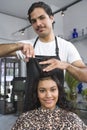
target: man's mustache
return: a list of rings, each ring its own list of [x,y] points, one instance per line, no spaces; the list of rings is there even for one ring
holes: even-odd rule
[[[35,29],[38,31],[40,29],[42,29],[46,27],[39,26]]]

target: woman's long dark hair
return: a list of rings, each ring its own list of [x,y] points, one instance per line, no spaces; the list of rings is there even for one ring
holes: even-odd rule
[[[32,87],[27,87],[28,89],[26,97],[25,110],[26,111],[33,110],[40,107],[41,106],[40,102],[38,98],[37,89],[39,81],[45,79],[43,78],[49,77],[54,81],[55,81],[58,87],[59,93],[58,101],[57,101],[56,105],[59,105],[57,106],[66,110],[71,110],[72,111],[73,110],[72,107],[71,103],[66,99],[66,94],[65,93],[63,84],[61,83],[58,77],[59,75],[58,76],[55,72],[55,74],[45,75],[47,74],[40,76],[42,77],[39,77],[33,81],[32,82]],[[27,85],[29,85],[29,81],[31,80],[28,80],[27,83]]]

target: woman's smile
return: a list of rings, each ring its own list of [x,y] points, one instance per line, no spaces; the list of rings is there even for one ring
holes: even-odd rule
[[[41,105],[42,108],[47,109],[52,109],[50,110],[54,109],[58,100],[58,88],[56,83],[50,78],[45,78],[47,79],[41,80],[39,81],[38,88],[38,97],[40,101]]]

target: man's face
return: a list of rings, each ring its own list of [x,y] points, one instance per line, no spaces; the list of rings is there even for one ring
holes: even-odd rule
[[[41,107],[44,109],[48,109],[53,110],[56,106],[56,102],[57,104],[59,94],[57,85],[55,81],[54,81],[50,78],[48,79],[40,80],[38,86],[38,91],[37,89],[38,95],[38,97],[41,104]]]
[[[52,30],[52,24],[54,20],[54,17],[53,16],[49,16],[44,10],[43,8],[35,8],[31,14],[30,17],[31,15],[31,23],[35,31],[39,36],[40,37],[44,37],[50,34]]]

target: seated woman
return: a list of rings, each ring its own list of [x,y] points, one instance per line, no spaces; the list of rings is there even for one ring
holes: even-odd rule
[[[32,98],[31,106],[31,110],[22,114],[18,119],[12,129],[13,130],[71,130],[86,130],[87,128],[87,127],[83,122],[75,113],[71,112],[72,108],[68,101],[66,100],[66,96],[64,92],[64,88],[61,83],[56,74],[52,75],[47,75],[39,77],[39,79],[36,79],[32,87],[31,91],[32,95],[31,100]]]

